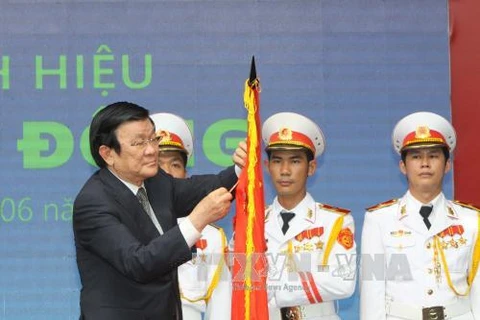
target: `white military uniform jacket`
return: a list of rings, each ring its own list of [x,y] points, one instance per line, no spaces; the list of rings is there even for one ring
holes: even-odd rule
[[[403,198],[386,202],[369,209],[365,217],[362,236],[362,268],[360,286],[360,319],[365,320],[398,319],[422,319],[422,307],[444,306],[447,319],[463,320],[472,319],[480,319],[480,301],[479,278],[475,278],[470,293],[462,297],[454,292],[449,283],[461,294],[468,292],[467,278],[471,267],[473,251],[478,233],[478,219],[476,211],[447,200],[442,193],[432,201],[433,210],[430,216],[431,226],[428,230],[419,212],[421,205],[408,191]],[[441,260],[444,255],[445,263]]]
[[[196,244],[196,254],[193,259],[182,265],[178,269],[183,318],[185,320],[201,320],[204,312],[204,320],[221,320],[230,319],[231,309],[231,276],[225,261],[226,238],[222,229],[211,225],[207,225],[202,232],[202,237]]]
[[[297,313],[299,317],[295,318],[290,314],[291,319],[324,319],[333,320],[340,319],[336,313],[334,300],[350,297],[355,290],[356,248],[354,237],[354,221],[348,210],[333,207],[315,202],[308,192],[306,196],[294,209],[288,211],[296,213],[285,236],[281,230],[283,223],[279,212],[286,211],[278,202],[277,197],[266,212],[265,232],[267,243],[267,256],[269,263],[269,272],[267,282],[268,288],[270,320],[281,319],[281,308],[290,307],[287,312]],[[289,258],[289,252],[294,257],[293,261]]]

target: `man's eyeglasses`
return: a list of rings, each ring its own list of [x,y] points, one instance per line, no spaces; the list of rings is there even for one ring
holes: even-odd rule
[[[150,139],[141,140],[132,142],[131,145],[133,147],[146,148],[148,144],[155,145],[153,146],[158,146],[158,143],[161,141],[162,137],[160,136],[156,136]]]

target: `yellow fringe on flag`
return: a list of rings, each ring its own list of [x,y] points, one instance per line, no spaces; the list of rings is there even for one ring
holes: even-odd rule
[[[248,174],[247,196],[249,200],[247,207],[247,215],[248,213],[246,236],[246,254],[245,281],[245,319],[250,320],[250,310],[252,283],[251,274],[252,276],[252,256],[255,251],[255,247],[253,237],[253,232],[255,217],[255,201],[254,197],[255,193],[255,166],[257,161],[256,152],[258,141],[258,134],[255,119],[255,114],[257,107],[255,99],[255,93],[252,88],[259,84],[257,80],[251,87],[249,84],[249,80],[247,79],[245,84],[244,99],[244,103],[248,113],[247,122],[248,131],[246,136],[250,137],[250,147],[247,155],[248,159],[247,176]]]

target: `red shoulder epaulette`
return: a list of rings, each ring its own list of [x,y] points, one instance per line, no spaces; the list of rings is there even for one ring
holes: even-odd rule
[[[347,209],[342,208],[329,205],[328,204],[318,203],[320,209],[325,209],[325,210],[334,212],[339,213],[344,215],[348,215],[351,211]]]
[[[468,208],[476,211],[480,211],[480,208],[477,207],[472,204],[466,203],[456,200],[454,200],[454,203],[460,205],[460,206]]]
[[[382,208],[390,206],[398,202],[398,199],[393,199],[386,201],[372,206],[367,208],[366,207],[366,211],[373,211]]]

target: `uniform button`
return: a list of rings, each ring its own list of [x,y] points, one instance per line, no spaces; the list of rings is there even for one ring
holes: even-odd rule
[[[427,243],[426,248],[429,249],[431,248],[431,243]]]
[[[430,288],[427,292],[428,295],[432,295],[433,294],[433,290],[431,289]]]

